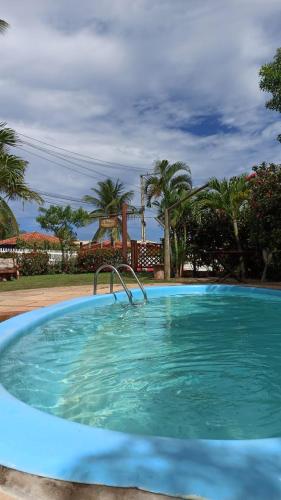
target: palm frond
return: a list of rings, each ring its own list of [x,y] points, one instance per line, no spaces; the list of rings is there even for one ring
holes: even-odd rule
[[[0,19],[0,33],[3,33],[9,28],[9,24],[4,20]]]
[[[28,201],[35,201],[38,203],[43,203],[43,200],[40,195],[28,187],[24,180],[25,173],[27,162],[17,156],[4,153],[0,154],[0,192],[4,193],[9,199],[22,199]]]
[[[145,184],[145,191],[147,206],[156,205],[155,202],[158,199],[162,200],[159,209],[160,211],[169,206],[179,199],[182,192],[186,192],[190,190],[192,186],[191,173],[189,166],[182,162],[176,162],[172,164],[165,160],[155,162],[154,172],[147,180]]]
[[[7,124],[4,122],[0,122],[0,150],[4,152],[5,152],[5,147],[9,146],[13,146],[13,147],[20,143],[20,140],[14,130],[6,126]]]
[[[98,217],[106,217],[118,214],[121,210],[123,204],[126,203],[132,209],[136,209],[130,203],[134,195],[134,191],[125,191],[125,186],[118,178],[116,182],[114,182],[110,179],[106,179],[105,181],[99,181],[96,187],[90,189],[94,192],[94,196],[90,195],[83,196],[84,201],[93,204],[94,210],[90,211],[89,215],[92,220]],[[94,239],[101,239],[105,234],[109,234],[115,240],[120,237],[120,227],[118,230],[110,229],[103,231],[97,230],[94,236]]]
[[[6,202],[3,198],[0,198],[0,235],[1,239],[10,238],[8,237],[14,236],[19,234],[19,227],[15,216],[13,212]]]

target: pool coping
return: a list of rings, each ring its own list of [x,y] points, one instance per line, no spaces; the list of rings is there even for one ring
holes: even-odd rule
[[[135,487],[152,492],[183,496],[194,494],[213,500],[236,500],[246,498],[281,500],[281,438],[274,438],[251,440],[224,440],[180,439],[151,436],[142,436],[95,428],[62,419],[35,409],[18,400],[0,386],[0,464],[13,469],[50,478],[83,483],[122,487]],[[0,353],[15,337],[24,333],[29,328],[70,310],[91,304],[110,304],[115,302],[110,294],[78,298],[32,311],[12,318],[0,324]],[[170,295],[198,293],[229,293],[249,296],[264,295],[281,296],[281,290],[230,285],[211,285],[202,285],[145,287],[149,298]],[[117,296],[120,301],[126,300],[125,292],[118,292]],[[139,291],[133,289],[134,297],[140,297]]]

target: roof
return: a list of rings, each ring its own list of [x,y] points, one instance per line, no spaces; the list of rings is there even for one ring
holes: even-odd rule
[[[34,243],[39,242],[46,241],[50,243],[59,243],[59,238],[55,237],[56,236],[48,235],[43,233],[35,232],[31,232],[29,233],[24,233],[4,240],[0,240],[0,246],[7,245],[16,245],[18,240],[19,240],[30,243]]]

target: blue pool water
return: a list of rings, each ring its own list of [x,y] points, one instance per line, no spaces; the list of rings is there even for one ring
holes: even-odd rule
[[[10,393],[32,406],[61,417],[93,426],[139,434],[166,436],[181,438],[244,439],[280,436],[281,430],[281,354],[280,297],[246,296],[211,294],[198,294],[160,297],[150,300],[148,304],[135,307],[120,304],[85,307],[55,318],[31,330],[8,346],[0,357],[0,381]]]

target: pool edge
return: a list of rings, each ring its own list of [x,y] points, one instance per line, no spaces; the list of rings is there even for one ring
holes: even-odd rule
[[[140,436],[93,428],[65,420],[34,409],[13,397],[2,388],[0,394],[1,413],[0,418],[1,439],[0,450],[0,463],[10,468],[45,477],[89,484],[101,484],[120,487],[137,487],[148,491],[176,495],[197,494],[213,500],[239,499],[237,488],[251,488],[251,494],[255,493],[255,499],[264,498],[266,485],[267,498],[281,498],[281,476],[279,468],[281,463],[281,438],[244,441],[179,440],[171,438],[163,438]],[[113,300],[107,295],[75,299],[24,314],[10,319],[0,325],[0,355],[3,347],[14,337],[24,332],[28,324],[37,324],[74,307],[92,302],[104,303]],[[150,296],[160,296],[165,291],[172,295],[207,291],[212,293],[225,291],[238,293],[242,290],[247,295],[264,294],[281,296],[280,290],[255,287],[230,285],[178,285],[180,286],[146,287]],[[119,301],[125,298],[121,291],[118,295]]]

